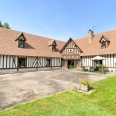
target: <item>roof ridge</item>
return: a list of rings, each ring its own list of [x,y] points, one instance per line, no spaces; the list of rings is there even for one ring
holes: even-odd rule
[[[116,31],[116,28],[114,29],[103,32],[99,32],[101,33],[94,34],[94,36],[99,35],[110,32],[115,31]],[[78,38],[73,41],[77,41],[81,39],[81,40],[84,39],[85,39],[89,36],[85,36],[87,37]]]
[[[59,40],[47,37],[46,37],[39,35],[34,34],[26,32],[20,31],[17,30],[4,28],[0,27],[0,29],[12,31],[17,32],[19,32],[19,34],[22,33],[34,36],[38,37],[42,37],[44,39],[52,40],[56,40],[61,42],[65,42],[60,40]]]
[[[96,34],[94,35],[96,35],[109,32],[114,31],[116,31],[116,28],[114,29],[102,32],[100,32]]]

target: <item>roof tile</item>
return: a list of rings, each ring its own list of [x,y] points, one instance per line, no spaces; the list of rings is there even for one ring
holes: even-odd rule
[[[62,57],[60,53],[59,52],[61,48],[62,48],[65,43],[66,42],[56,40],[57,46],[57,50],[56,52],[52,52],[48,45],[48,41],[52,40],[52,39],[39,36],[26,33],[23,33],[27,41],[26,42],[26,48],[18,48],[18,46],[17,41],[15,41],[17,38],[22,32],[12,30],[8,29],[0,28],[0,54],[5,55],[14,55],[29,56],[33,56],[50,57]]]

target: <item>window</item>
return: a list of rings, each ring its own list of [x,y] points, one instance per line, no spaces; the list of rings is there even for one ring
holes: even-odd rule
[[[100,42],[101,46],[101,49],[105,49],[108,48],[108,47],[110,43],[109,37],[108,39],[106,36],[102,35],[99,42]]]
[[[102,43],[101,48],[101,49],[105,49],[106,47],[106,42],[102,42],[101,45]]]
[[[51,63],[50,62],[51,60],[50,59],[46,59],[46,66],[50,66]]]
[[[26,67],[26,58],[19,58],[18,61],[18,66],[21,67]]]
[[[56,50],[56,45],[53,45],[52,47],[52,51],[55,52]]]
[[[25,46],[25,40],[23,36],[20,36],[18,40],[18,47],[20,48],[24,48]]]
[[[73,53],[73,49],[69,49],[69,53]]]

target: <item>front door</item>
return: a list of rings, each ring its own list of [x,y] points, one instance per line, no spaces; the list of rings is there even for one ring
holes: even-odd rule
[[[74,60],[68,60],[68,69],[74,69]]]
[[[94,68],[97,72],[99,69],[99,64],[102,64],[102,60],[96,60],[98,61],[94,61]]]

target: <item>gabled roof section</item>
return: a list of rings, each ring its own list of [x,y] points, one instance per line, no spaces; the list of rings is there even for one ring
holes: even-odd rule
[[[49,42],[48,40],[48,45],[51,46],[53,45],[57,46],[56,41],[54,40],[50,40]]]
[[[66,48],[69,43],[73,41],[73,42],[77,48],[78,48],[80,52],[83,52],[73,40],[71,37],[69,39],[60,51],[60,53]]]
[[[106,40],[104,41],[110,42],[109,39],[110,38],[105,37],[107,36],[102,35],[99,41],[101,43],[103,38]]]
[[[27,41],[23,33],[23,32],[19,34],[15,41],[17,41],[22,35],[23,37],[25,42],[26,41]]]
[[[98,55],[112,54],[116,54],[116,46],[115,48],[116,44],[116,29],[112,30],[96,34],[95,33],[91,43],[88,43],[88,36],[86,36],[86,37],[75,40],[75,41],[80,48],[82,49],[83,53],[81,53],[81,56],[85,56]],[[109,40],[108,44],[109,43],[110,43],[107,48],[108,49],[101,49],[101,44],[99,42],[102,37],[104,37],[108,40],[107,41]]]
[[[4,28],[0,28],[0,55],[11,55],[24,56],[28,56],[45,57],[53,57],[62,58],[62,56],[59,52],[63,46],[64,46],[65,42],[57,40],[54,41],[56,41],[57,45],[56,48],[56,52],[52,52],[48,45],[48,41],[54,40],[55,39],[49,38],[48,38],[40,36],[27,33],[23,32],[23,34],[25,38],[27,41],[25,43],[25,47],[26,45],[25,49],[20,49],[17,47],[17,43],[15,42],[17,42],[19,37],[22,33],[22,32],[14,30]]]

